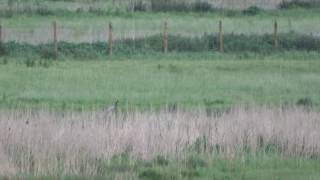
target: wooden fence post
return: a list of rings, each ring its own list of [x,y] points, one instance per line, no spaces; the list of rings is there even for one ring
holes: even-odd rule
[[[0,23],[0,43],[4,42],[3,41],[2,36],[2,25]]]
[[[163,49],[164,53],[167,53],[168,49],[168,25],[166,21],[164,24],[163,42]]]
[[[57,23],[55,20],[53,23],[53,35],[54,47],[54,51],[56,55],[58,54],[58,50],[57,39]]]
[[[109,27],[108,40],[108,46],[107,50],[109,55],[111,56],[113,53],[113,33],[112,35],[113,31],[112,23],[109,23]]]
[[[279,43],[278,40],[278,24],[276,20],[274,23],[274,47],[277,48],[278,48]]]
[[[222,22],[220,19],[219,24],[219,50],[222,54],[224,51],[224,47],[223,32]]]

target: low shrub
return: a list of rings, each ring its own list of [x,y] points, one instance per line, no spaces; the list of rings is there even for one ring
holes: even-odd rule
[[[43,45],[41,46],[40,47],[40,57],[44,59],[56,59],[58,58],[58,54],[53,50],[53,47],[45,46],[47,45]]]
[[[214,9],[210,3],[206,1],[204,1],[198,0],[198,1],[192,4],[192,10],[195,11],[202,12],[206,12],[214,10]]]
[[[296,104],[297,106],[312,107],[313,105],[312,99],[311,99],[307,97],[308,98],[301,98],[297,100]]]
[[[154,180],[162,180],[166,179],[161,173],[153,169],[147,169],[143,171],[139,174],[138,178],[139,176],[139,179]]]
[[[4,56],[8,54],[7,50],[4,44],[0,42],[0,56]]]
[[[35,12],[39,15],[44,16],[53,15],[54,13],[54,12],[50,10],[48,6],[39,4],[37,7]]]
[[[151,10],[154,11],[190,11],[191,9],[190,5],[187,3],[182,1],[174,0],[151,0]]]
[[[28,57],[24,60],[24,64],[28,67],[32,67],[36,66],[36,62],[35,59]]]
[[[295,0],[291,1],[284,0],[279,4],[279,8],[281,9],[285,9],[300,8],[311,8],[320,7],[320,2],[315,0],[311,1],[312,0],[308,1]]]
[[[198,0],[197,1],[192,3],[176,0],[151,0],[151,10],[154,11],[174,11],[187,12],[191,11],[200,12],[206,12],[211,11],[215,9],[210,3],[206,1]]]
[[[242,12],[244,15],[253,16],[260,14],[262,11],[261,9],[256,6],[252,6],[248,8],[242,11]]]
[[[52,61],[51,60],[41,59],[36,58],[38,57],[27,56],[23,62],[24,65],[25,63],[26,67],[31,67],[29,68],[35,67],[39,67],[48,68],[52,65]]]

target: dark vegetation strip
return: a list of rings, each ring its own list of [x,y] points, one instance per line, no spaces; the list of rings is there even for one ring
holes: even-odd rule
[[[246,35],[242,34],[238,35],[234,34],[230,34],[224,35],[224,53],[242,53],[249,52],[264,55],[274,52],[291,51],[320,52],[320,37],[316,37],[311,35],[305,35],[293,33],[284,33],[278,35],[279,44],[276,49],[274,45],[274,36],[270,34],[260,35]],[[90,43],[79,43],[79,44],[63,42],[58,42],[58,54],[55,53],[53,44],[42,44],[38,45],[22,44],[14,42],[0,43],[0,56],[25,57],[29,55],[35,56],[35,55],[44,59],[54,59],[60,57],[69,57],[87,59],[107,55],[107,43],[102,42]],[[213,35],[205,34],[200,37],[187,37],[176,35],[169,35],[168,42],[168,51],[177,53],[182,52],[196,53],[197,52],[218,52],[219,42],[218,35]],[[114,54],[119,55],[150,54],[163,52],[162,35],[158,35],[152,36],[146,38],[115,40],[113,43]]]
[[[115,12],[112,8],[110,9],[101,8],[88,5],[88,8],[77,8],[76,10],[58,9],[53,9],[44,3],[36,3],[32,4],[28,3],[20,5],[19,8],[16,8],[18,3],[21,3],[16,0],[8,0],[7,5],[8,8],[0,10],[0,17],[4,17],[9,18],[15,15],[38,15],[42,16],[57,15],[72,13],[89,13],[97,15],[119,15],[124,12],[203,12],[218,13],[222,13],[228,16],[251,15],[256,15],[260,14],[265,11],[257,6],[252,6],[246,9],[242,10],[231,10],[218,8],[209,2],[205,1],[186,2],[181,0],[151,0],[147,1],[143,0],[137,0],[131,1],[125,8],[124,6],[122,10],[118,9]],[[297,0],[291,1],[283,1],[278,5],[278,9],[284,10],[287,9],[303,8],[305,9],[320,8],[320,1],[316,0],[303,1]],[[71,0],[66,2],[76,2]],[[60,1],[58,0],[51,0],[54,1]]]

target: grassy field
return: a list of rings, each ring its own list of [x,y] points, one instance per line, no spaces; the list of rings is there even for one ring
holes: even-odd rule
[[[183,107],[195,107],[199,106],[226,107],[243,104],[294,104],[303,99],[309,99],[317,107],[320,103],[319,85],[320,75],[320,63],[316,56],[314,60],[297,59],[295,60],[271,58],[263,60],[259,59],[241,60],[235,60],[228,56],[214,57],[218,60],[209,60],[204,57],[200,57],[185,55],[170,55],[157,57],[139,56],[126,59],[116,58],[106,61],[102,60],[80,61],[56,61],[47,68],[41,66],[27,67],[23,61],[15,61],[8,58],[8,64],[0,66],[0,90],[2,107],[15,107],[42,106],[47,105],[51,107],[99,107],[109,104],[116,99],[120,100],[122,107],[131,106],[137,106],[142,108],[159,107],[176,104]]]
[[[115,1],[99,1],[82,0],[68,1],[38,0],[18,1],[0,1],[0,22],[2,29],[0,47],[0,179],[143,179],[147,180],[192,179],[246,180],[263,179],[295,180],[304,179],[316,180],[320,178],[320,123],[319,119],[320,101],[320,55],[319,51],[320,23],[320,8],[315,4],[301,4],[307,9],[293,6],[282,9],[278,7],[279,0],[274,0],[257,4],[273,10],[254,8],[243,10],[258,1],[248,0],[242,3],[232,0],[219,4],[214,0],[208,2],[227,9],[213,8],[200,12],[180,4],[171,4],[158,10],[149,8],[136,12],[129,8],[131,0]],[[168,21],[169,35],[169,50],[167,54],[162,53],[162,34],[164,21]],[[114,24],[114,52],[112,56],[107,54],[108,23]],[[217,38],[219,20],[223,20],[224,53],[217,52],[218,43]],[[58,52],[53,52],[52,35],[52,21],[58,22]],[[273,26],[276,19],[279,25],[278,48],[274,47]],[[115,100],[119,100],[119,106],[109,107]],[[181,9],[169,10],[174,6]]]

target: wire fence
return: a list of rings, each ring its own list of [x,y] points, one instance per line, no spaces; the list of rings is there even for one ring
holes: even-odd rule
[[[297,36],[287,37],[288,31],[281,31],[282,25],[275,21],[268,25],[270,26],[257,34],[249,34],[243,36],[241,32],[237,33],[228,31],[224,26],[224,21],[220,20],[211,29],[212,31],[208,32],[199,30],[198,32],[192,31],[187,31],[182,28],[174,28],[175,30],[171,31],[171,24],[166,21],[156,28],[149,29],[145,31],[140,29],[136,30],[135,28],[129,29],[124,28],[120,29],[116,26],[112,24],[96,27],[80,28],[69,26],[65,26],[58,22],[54,22],[50,25],[32,29],[26,29],[8,28],[4,26],[0,26],[0,43],[14,42],[20,44],[40,45],[43,44],[53,44],[53,50],[57,53],[59,42],[64,42],[76,44],[87,43],[103,43],[108,54],[112,54],[115,45],[118,51],[132,49],[141,48],[145,50],[151,49],[157,51],[162,50],[165,54],[168,50],[195,51],[209,50],[213,49],[224,53],[225,47],[224,43],[226,42],[228,51],[241,50],[259,51],[257,49],[278,48],[281,40],[281,48],[289,50],[293,49],[298,50],[314,50],[318,51],[320,48],[320,41],[319,34],[315,33],[311,33],[306,36]],[[204,38],[210,38],[208,41]],[[287,32],[284,36],[283,32]]]
[[[100,25],[73,25],[57,22],[58,41],[74,43],[85,43],[106,42],[108,37],[108,22]],[[12,42],[32,44],[34,45],[38,44],[51,43],[53,40],[53,27],[52,23],[45,23],[45,24],[29,27],[13,27],[9,25],[2,25],[2,35],[1,42]],[[120,22],[113,23],[114,32],[113,36],[114,40],[129,39],[143,38],[160,34],[163,32],[163,22],[158,21],[155,23],[152,22],[149,24],[137,22],[127,23],[118,23]],[[168,26],[168,33],[172,35],[176,35],[188,37],[199,37],[207,34],[218,33],[219,25],[218,20],[208,21],[198,20],[202,22],[176,22],[171,19],[167,20]],[[260,35],[273,33],[273,20],[263,22],[257,21],[232,21],[226,18],[223,22],[223,30],[225,34],[235,34]],[[279,33],[284,33],[293,32],[315,36],[320,36],[320,26],[316,23],[301,22],[297,23],[291,19],[285,20],[282,19],[278,21],[279,29]]]

